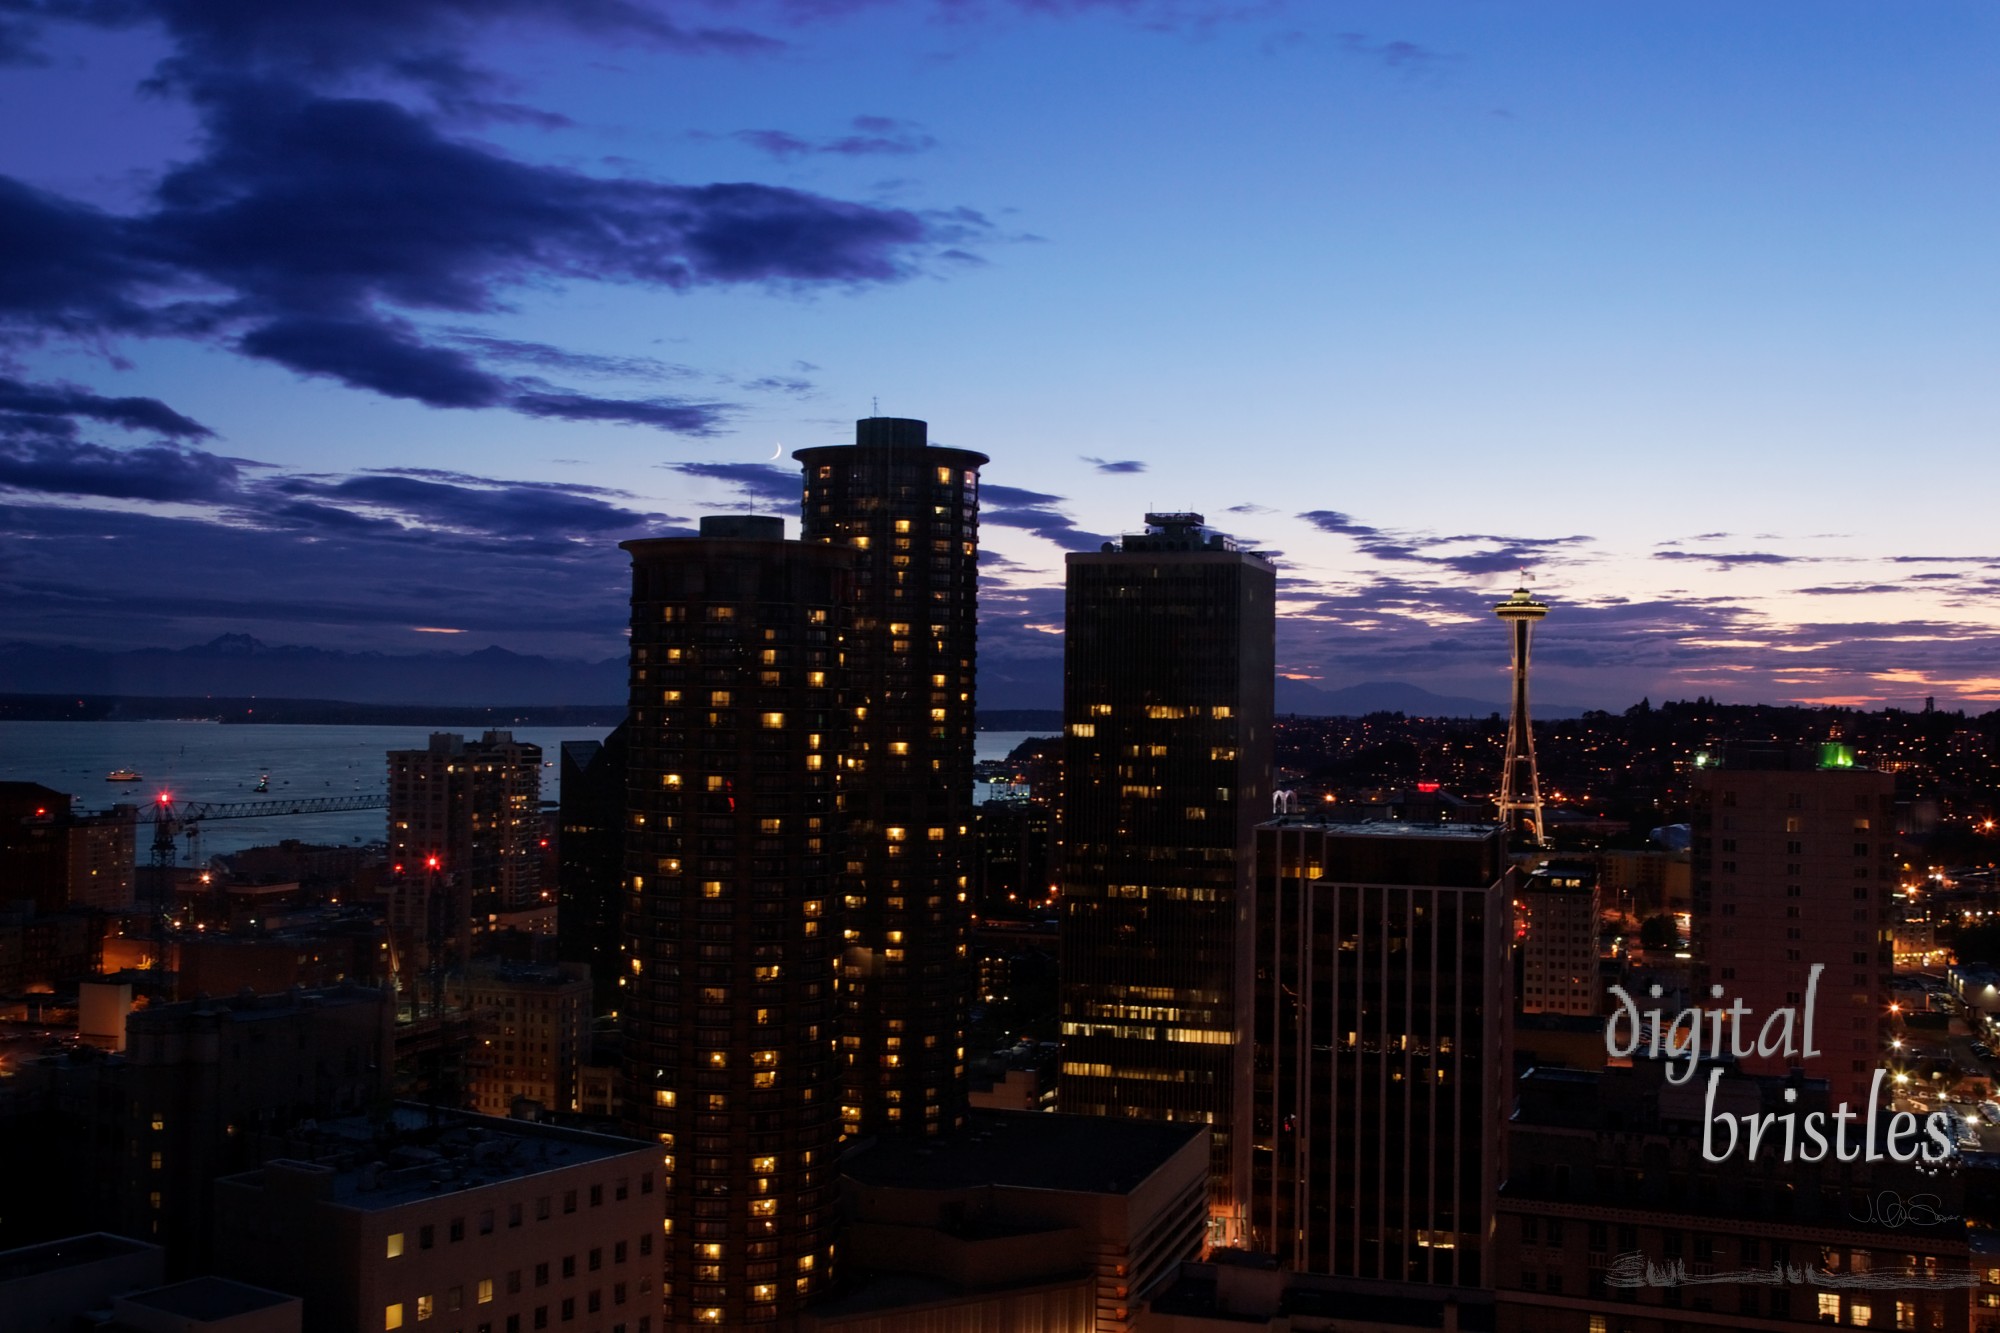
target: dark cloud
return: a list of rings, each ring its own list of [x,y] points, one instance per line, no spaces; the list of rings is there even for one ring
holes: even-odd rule
[[[0,16],[0,67],[36,67],[48,65],[47,57],[34,45],[35,28],[27,22]]]
[[[417,112],[385,101],[318,97],[280,83],[211,80],[194,91],[208,135],[203,153],[163,177],[152,210],[121,218],[0,179],[0,339],[31,340],[57,334],[92,340],[121,333],[227,336],[241,353],[357,388],[448,409],[506,407],[532,415],[625,422],[699,435],[715,429],[726,406],[650,398],[629,403],[530,384],[493,370],[488,361],[560,365],[552,350],[422,329],[412,312],[500,313],[515,288],[581,279],[679,290],[720,283],[789,287],[896,282],[988,226],[970,209],[925,216],[756,183],[693,185],[601,177],[517,161],[484,146],[449,138]]]
[[[1767,552],[1695,552],[1669,549],[1653,552],[1653,559],[1701,562],[1720,570],[1726,570],[1740,566],[1777,565],[1796,563],[1809,563],[1814,558],[1790,556]]]
[[[41,494],[166,502],[215,501],[235,493],[241,480],[238,462],[194,448],[165,444],[120,449],[96,444],[44,438],[0,440],[0,488]]]
[[[1355,523],[1347,514],[1338,511],[1324,510],[1302,512],[1298,517],[1325,532],[1342,535],[1374,536],[1379,534],[1379,529]]]
[[[734,26],[687,26],[668,17],[668,6],[612,0],[290,0],[278,6],[257,0],[10,0],[10,8],[34,17],[71,19],[115,29],[155,25],[171,36],[177,53],[167,72],[178,78],[198,79],[218,71],[282,71],[288,76],[322,81],[357,72],[382,71],[460,92],[481,76],[458,55],[482,30],[499,26],[560,28],[691,53],[759,54],[783,48],[781,40]]]
[[[936,146],[936,140],[913,124],[879,116],[860,116],[853,119],[852,126],[858,133],[818,139],[809,139],[787,131],[759,129],[737,131],[731,137],[781,161],[816,155],[857,156],[884,155],[908,155],[926,151]]]
[[[1850,583],[1812,586],[1793,590],[1796,594],[1818,596],[1885,594],[1897,593],[1907,591],[1902,585],[1878,583]]]
[[[1297,516],[1325,533],[1350,537],[1363,553],[1380,560],[1418,563],[1450,569],[1467,576],[1496,574],[1540,564],[1560,554],[1564,549],[1589,543],[1593,539],[1583,534],[1543,538],[1471,533],[1446,535],[1381,528],[1358,523],[1341,511],[1319,510],[1303,512]],[[1454,549],[1469,546],[1479,549],[1469,550]]]
[[[1976,564],[1981,565],[2000,564],[2000,556],[1949,556],[1900,555],[1885,557],[1889,563],[1900,564]]]
[[[31,384],[0,376],[0,430],[30,428],[43,432],[68,436],[74,434],[76,418],[92,420],[136,431],[142,430],[177,439],[211,438],[214,432],[151,397],[104,397],[70,384]]]
[[[1342,49],[1350,54],[1372,60],[1387,68],[1413,73],[1429,68],[1444,58],[1440,53],[1405,40],[1372,41],[1366,34],[1349,32],[1339,34],[1339,42]]]
[[[508,405],[524,415],[575,421],[593,421],[650,426],[689,436],[708,436],[718,432],[731,411],[727,404],[664,398],[625,400],[593,397],[579,394],[527,393],[510,398]]]
[[[1139,460],[1111,460],[1090,456],[1080,456],[1081,460],[1092,465],[1101,474],[1132,474],[1147,471],[1147,464]]]
[[[503,400],[505,381],[481,368],[471,357],[454,349],[429,345],[414,335],[405,323],[362,317],[340,319],[303,317],[274,320],[251,328],[238,340],[236,349],[250,356],[275,362],[304,375],[331,378],[348,385],[441,408],[484,408]]]
[[[801,474],[797,469],[762,463],[688,462],[664,464],[667,470],[684,475],[719,481],[735,488],[747,497],[760,502],[796,506],[803,489]]]
[[[796,376],[765,376],[742,383],[745,389],[763,392],[781,392],[801,397],[810,395],[816,391],[816,386],[811,380]]]
[[[408,526],[303,499],[233,522],[104,509],[0,503],[0,601],[18,614],[10,628],[19,634],[31,620],[38,638],[132,646],[146,643],[179,644],[250,626],[289,627],[291,635],[350,646],[399,642],[403,627],[436,623],[440,608],[449,607],[452,625],[509,638],[561,639],[613,652],[626,614],[626,563],[612,531],[588,541],[503,537]],[[134,576],[140,570],[171,571],[172,595],[162,596],[160,580]],[[634,514],[628,535],[656,532]]]
[[[532,536],[555,540],[577,540],[630,531],[649,517],[601,499],[556,485],[524,483],[470,485],[379,473],[350,477],[331,484],[296,481],[281,489],[292,495],[333,502],[345,509],[375,510],[392,515],[409,527],[513,537]]]
[[[475,354],[486,361],[525,365],[571,374],[605,378],[666,380],[696,377],[702,373],[688,366],[665,362],[653,357],[597,354],[578,352],[539,342],[498,337],[470,329],[455,328],[443,331],[448,342]]]
[[[1269,507],[1251,503],[1246,503],[1228,507],[1224,512],[1251,515],[1260,515],[1278,512]],[[1329,511],[1314,511],[1318,512],[1331,512]]]

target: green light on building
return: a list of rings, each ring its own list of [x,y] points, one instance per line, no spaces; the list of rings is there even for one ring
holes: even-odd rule
[[[1829,742],[1819,746],[1819,755],[1818,768],[1823,769],[1841,769],[1852,768],[1856,765],[1852,747],[1841,743]]]

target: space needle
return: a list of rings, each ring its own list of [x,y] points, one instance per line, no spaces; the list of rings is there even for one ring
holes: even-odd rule
[[[1495,608],[1495,614],[1510,626],[1513,645],[1511,710],[1497,806],[1500,822],[1512,832],[1525,824],[1535,847],[1546,846],[1543,807],[1536,767],[1528,701],[1529,658],[1533,625],[1548,614],[1549,606],[1533,598],[1524,583]]]

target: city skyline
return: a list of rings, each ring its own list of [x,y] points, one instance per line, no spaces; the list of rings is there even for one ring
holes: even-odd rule
[[[1619,708],[1642,696],[1988,706],[2000,698],[1992,552],[1976,504],[1995,413],[1975,360],[1992,335],[1983,67],[1996,20],[1964,5],[1889,24],[1857,5],[1769,11],[1341,7],[1110,4],[555,6],[520,0],[490,20],[423,3],[365,24],[338,5],[268,20],[227,8],[9,9],[0,34],[0,114],[49,129],[0,144],[0,227],[17,259],[0,283],[0,555],[10,641],[176,647],[224,634],[398,652],[486,646],[602,660],[623,653],[619,539],[680,534],[716,508],[790,513],[801,487],[790,451],[842,442],[856,417],[928,418],[940,444],[987,453],[981,663],[997,675],[1052,679],[1060,659],[1062,553],[1093,550],[1142,509],[1197,509],[1279,563],[1279,670],[1322,688],[1398,679],[1446,694],[1500,698],[1506,661],[1488,609],[1527,566],[1554,613],[1537,648],[1537,700]]]

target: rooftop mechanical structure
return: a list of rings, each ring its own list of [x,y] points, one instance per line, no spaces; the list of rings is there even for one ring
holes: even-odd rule
[[[1525,831],[1535,847],[1546,846],[1543,805],[1536,768],[1528,699],[1529,663],[1533,625],[1548,614],[1548,605],[1533,598],[1526,586],[1519,586],[1510,597],[1495,607],[1495,614],[1509,626],[1512,638],[1512,702],[1497,806],[1500,821],[1511,831]]]

